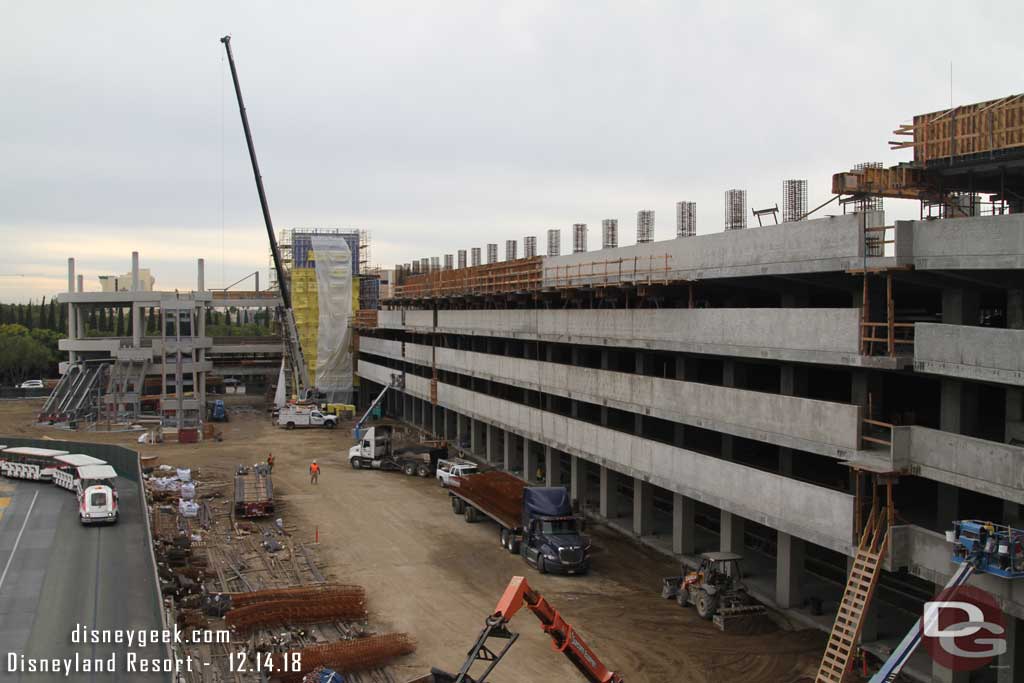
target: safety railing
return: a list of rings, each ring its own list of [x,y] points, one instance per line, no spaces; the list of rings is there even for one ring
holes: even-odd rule
[[[897,322],[891,320],[884,322],[861,322],[861,338],[862,354],[870,356],[886,355],[895,356],[900,347],[913,347],[914,341],[914,322]]]
[[[660,255],[638,256],[606,260],[601,260],[544,268],[544,282],[546,287],[564,288],[582,286],[608,286],[626,282],[648,284],[666,284],[670,281],[669,254]]]

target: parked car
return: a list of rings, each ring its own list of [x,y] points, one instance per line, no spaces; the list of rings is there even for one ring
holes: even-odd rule
[[[42,380],[36,379],[23,381],[18,387],[22,389],[41,389],[45,388]]]

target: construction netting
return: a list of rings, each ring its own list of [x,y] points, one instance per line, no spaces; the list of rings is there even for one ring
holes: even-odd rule
[[[345,238],[339,235],[314,235],[310,236],[315,257],[315,280],[318,316],[314,362],[309,360],[310,353],[306,352],[307,363],[315,370],[314,384],[330,403],[350,403],[352,392],[352,361],[350,320],[353,314],[352,256]]]

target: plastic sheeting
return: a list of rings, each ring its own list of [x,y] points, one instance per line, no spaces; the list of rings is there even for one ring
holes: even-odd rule
[[[352,365],[350,320],[352,316],[352,257],[346,239],[337,235],[312,235],[311,240],[314,253],[319,313],[317,335],[316,369],[314,383],[318,390],[324,394],[328,403],[350,403],[352,392]]]

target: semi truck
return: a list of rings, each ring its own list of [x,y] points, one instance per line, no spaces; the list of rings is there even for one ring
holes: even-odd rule
[[[520,554],[527,563],[542,573],[584,574],[589,570],[591,542],[581,531],[581,521],[573,513],[566,487],[531,487],[514,475],[496,470],[451,478],[448,483],[448,491],[453,512],[464,516],[466,522],[473,523],[487,516],[499,525],[500,542],[507,552]]]
[[[410,476],[415,475],[426,478],[437,472],[438,462],[447,456],[447,448],[419,445],[395,449],[393,445],[393,428],[387,425],[370,427],[355,445],[349,449],[348,460],[353,469],[378,469],[388,471],[401,471]]]
[[[338,417],[334,415],[325,415],[318,408],[301,406],[290,404],[282,407],[278,414],[278,425],[290,429],[298,427],[312,427],[317,426],[332,429],[338,425]]]

